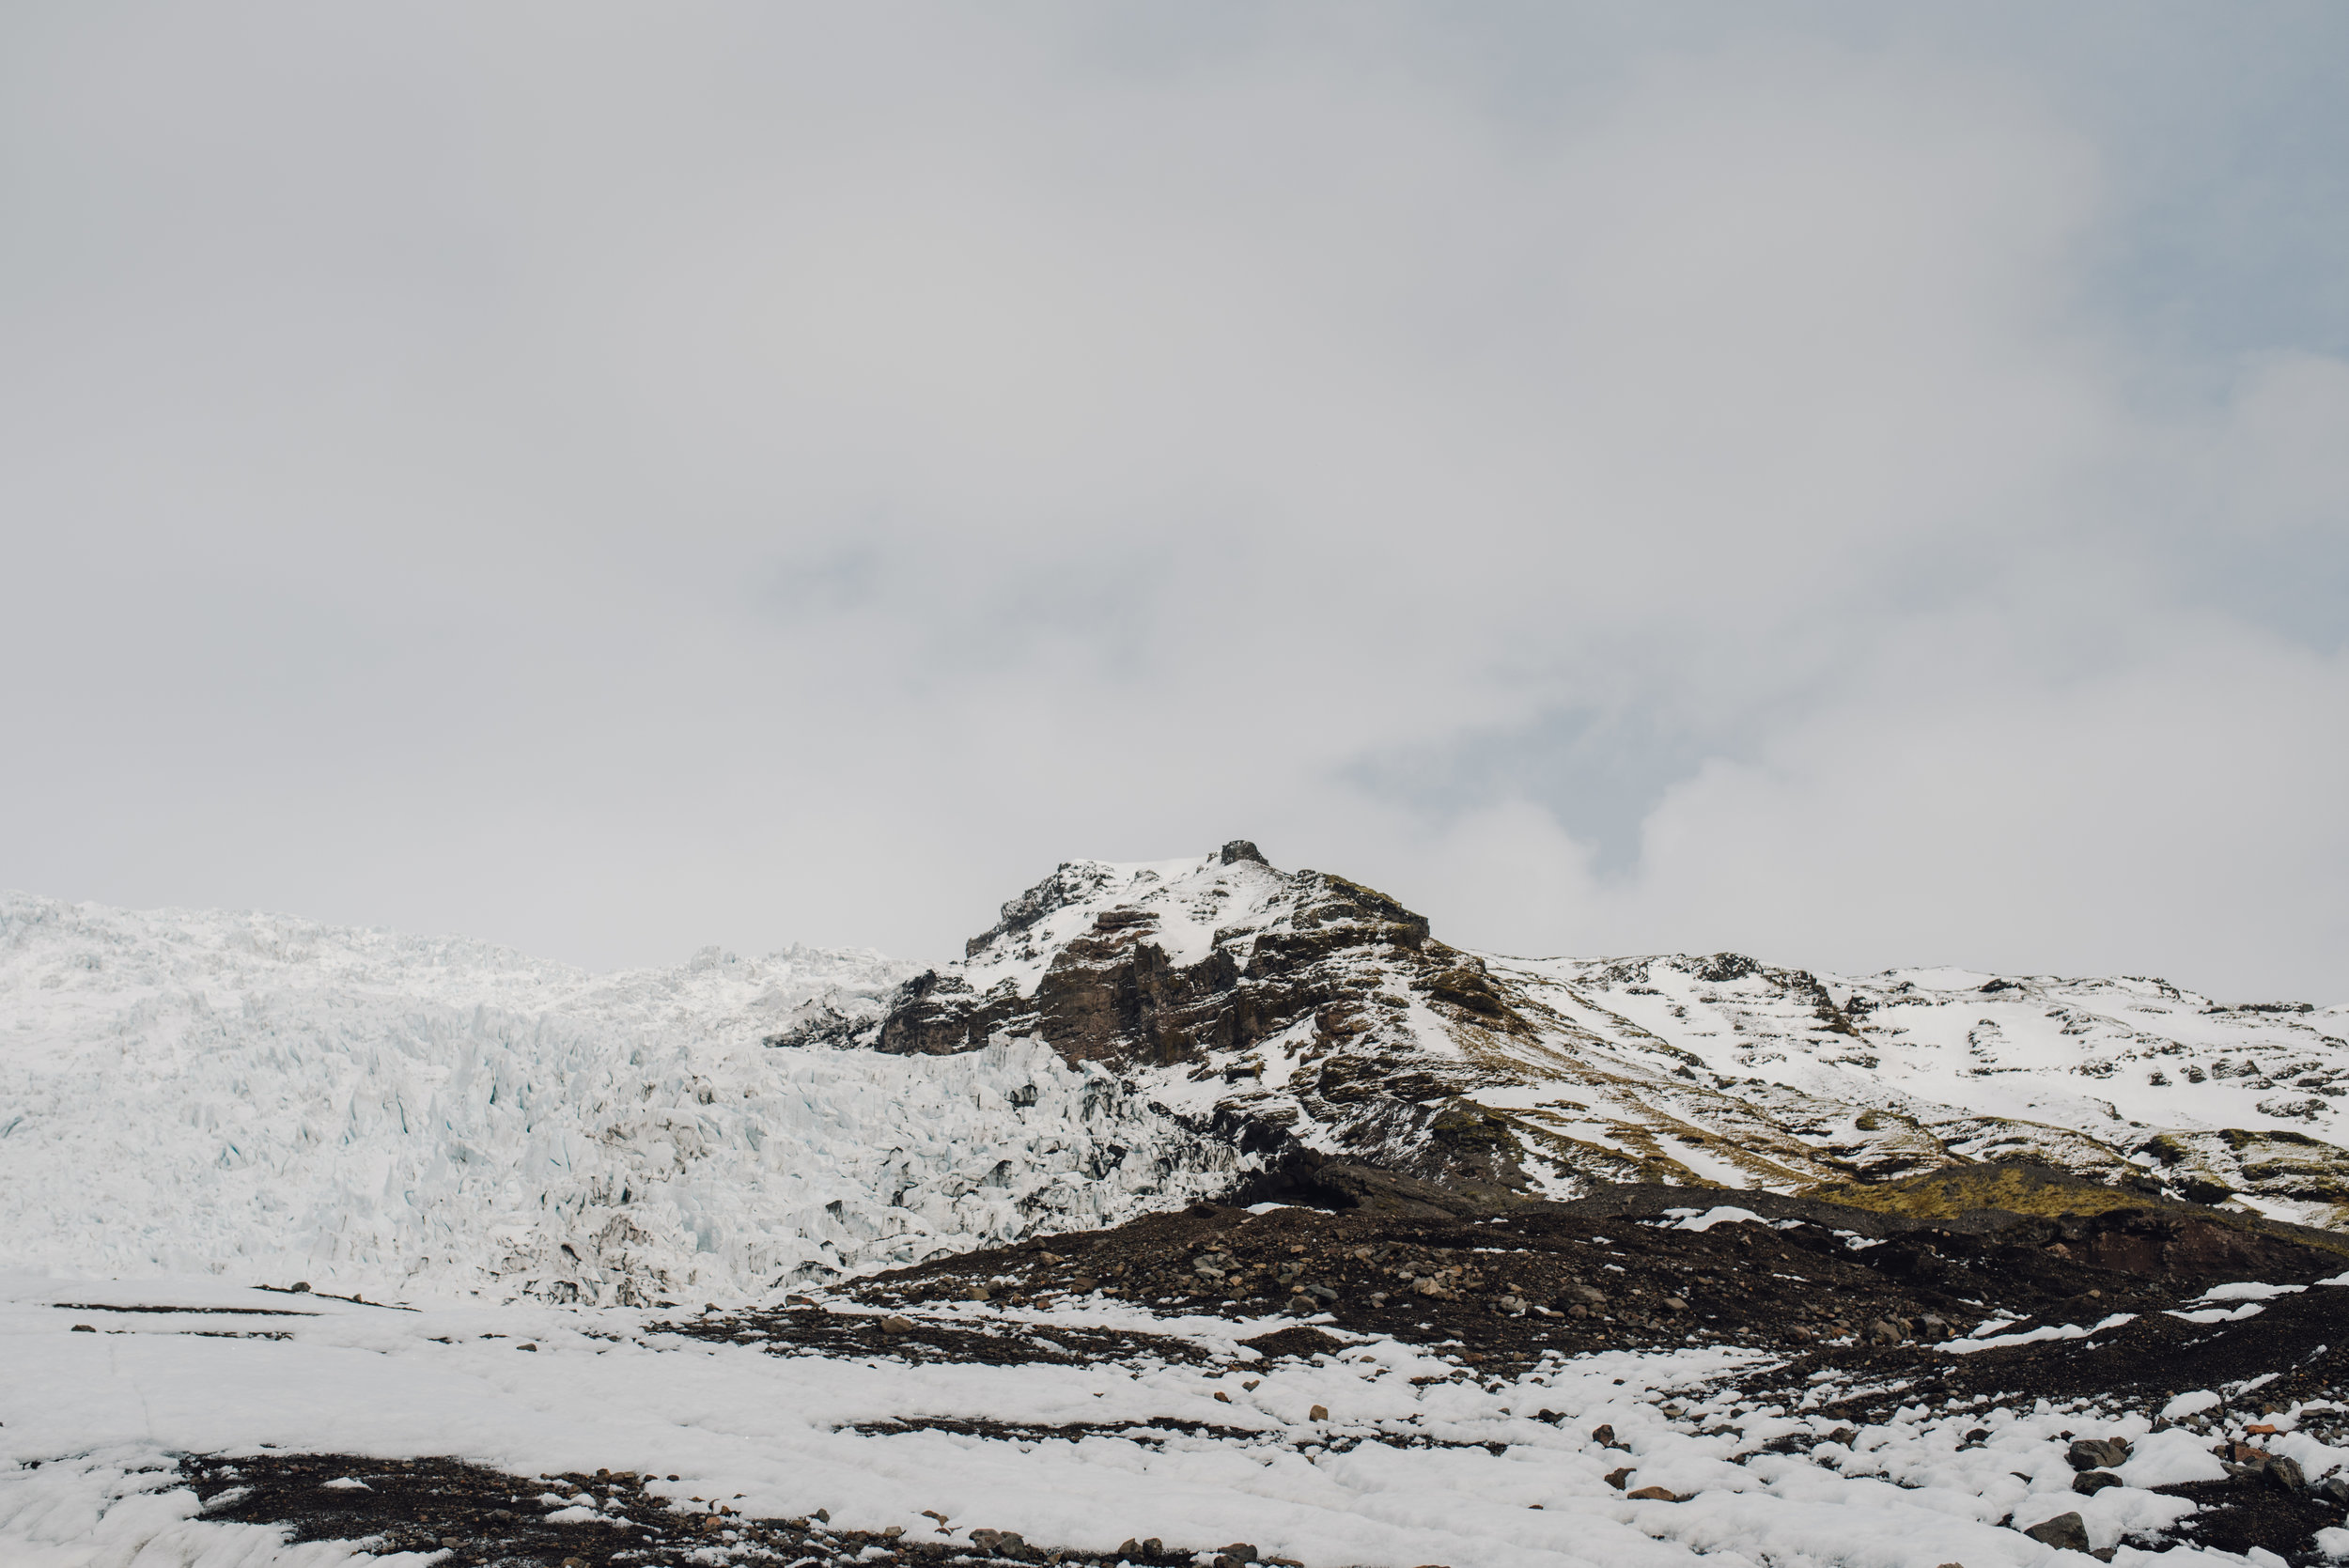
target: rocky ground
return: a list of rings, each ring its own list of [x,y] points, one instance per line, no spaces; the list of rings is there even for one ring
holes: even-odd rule
[[[1517,1206],[1503,1216],[1202,1204],[1119,1226],[941,1260],[756,1310],[708,1311],[648,1324],[646,1332],[756,1347],[770,1355],[917,1363],[1206,1365],[1198,1336],[1042,1320],[1056,1304],[1118,1302],[1191,1324],[1209,1313],[1259,1321],[1273,1308],[1299,1321],[1245,1342],[1267,1367],[1387,1339],[1435,1353],[1423,1383],[1538,1387],[1542,1370],[1605,1353],[1727,1345],[1762,1353],[1739,1374],[1660,1408],[1667,1421],[1736,1439],[1743,1411],[1801,1409],[1811,1427],[1752,1442],[1750,1453],[1799,1453],[1848,1468],[1867,1445],[1859,1435],[1910,1408],[1990,1412],[2051,1401],[2078,1414],[2070,1457],[2082,1494],[2118,1483],[2130,1449],[2099,1435],[2131,1417],[2137,1433],[2192,1430],[2225,1467],[2226,1478],[2151,1488],[2196,1505],[2171,1527],[2130,1544],[2267,1551],[2295,1565],[2324,1561],[2316,1532],[2343,1526],[2349,1483],[2270,1451],[2289,1433],[2330,1444],[2349,1431],[2349,1291],[2319,1286],[2349,1266],[2341,1238],[2155,1201],[2052,1216],[1978,1210],[1931,1219],[1747,1194],[1625,1187],[1579,1203]],[[942,1517],[929,1539],[832,1530],[828,1518],[742,1518],[725,1498],[664,1497],[631,1473],[512,1477],[442,1459],[388,1464],[346,1456],[272,1454],[185,1465],[209,1516],[282,1523],[299,1539],[363,1539],[375,1550],[437,1551],[451,1568],[711,1562],[1192,1561],[1199,1552],[1134,1540],[1113,1554],[1067,1552]],[[1103,1435],[1146,1442],[1266,1439],[1261,1423],[1157,1420],[1050,1425],[921,1419],[869,1423],[875,1434],[927,1429],[1017,1444]],[[1318,1437],[1312,1452],[1343,1452],[1364,1441],[1428,1447],[1425,1434],[1372,1431]],[[2040,1540],[2086,1548],[2059,1515],[2010,1523]],[[1627,1449],[1610,1483],[1626,1489],[1639,1474]],[[1278,1562],[1237,1541],[1214,1557]],[[1679,1500],[1668,1487],[1646,1486],[1628,1496]],[[2114,1194],[2081,1188],[2081,1209]],[[1604,1426],[1589,1441],[1623,1447]]]
[[[992,1556],[1007,1562],[1093,1560],[1077,1554],[1032,1552],[1019,1537],[943,1523],[930,1540],[832,1529],[824,1512],[803,1518],[749,1519],[720,1498],[692,1498],[684,1509],[646,1489],[646,1477],[629,1472],[519,1477],[445,1458],[391,1461],[329,1453],[187,1460],[182,1470],[209,1517],[284,1526],[290,1541],[355,1541],[373,1553],[419,1553],[451,1568],[678,1564],[711,1560],[894,1563],[970,1562]],[[1174,1560],[1135,1546],[1135,1562]]]

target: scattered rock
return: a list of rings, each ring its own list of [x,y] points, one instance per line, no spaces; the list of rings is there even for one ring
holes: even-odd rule
[[[2114,1468],[2127,1462],[2132,1451],[2130,1443],[2119,1438],[2082,1438],[2072,1442],[2067,1452],[2067,1460],[2076,1471]]]
[[[2041,1544],[2061,1550],[2072,1550],[2085,1553],[2090,1550],[2090,1543],[2082,1515],[2075,1512],[2061,1514],[2026,1529],[2021,1532]]]
[[[2124,1484],[2122,1478],[2108,1470],[2092,1469],[2076,1475],[2071,1487],[2076,1493],[2092,1496],[2106,1488]]]
[[[910,1332],[916,1327],[912,1321],[901,1315],[890,1314],[881,1318],[879,1326],[883,1333],[899,1334]]]
[[[1680,1495],[1659,1485],[1651,1485],[1629,1491],[1626,1495],[1628,1498],[1635,1500],[1655,1500],[1672,1502],[1678,1502],[1685,1499]]]
[[[1607,1484],[1617,1490],[1624,1490],[1627,1485],[1629,1477],[1634,1473],[1630,1467],[1625,1467],[1610,1472],[1604,1478]]]
[[[1316,1327],[1299,1326],[1258,1336],[1240,1343],[1268,1359],[1283,1357],[1305,1358],[1334,1352],[1345,1347],[1346,1342]]]

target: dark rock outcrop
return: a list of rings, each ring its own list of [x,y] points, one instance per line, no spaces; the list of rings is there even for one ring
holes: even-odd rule
[[[1418,973],[1431,997],[1480,1011],[1501,1010],[1478,961],[1428,941],[1428,923],[1392,899],[1347,879],[1317,872],[1276,873],[1246,841],[1233,841],[1215,859],[1221,867],[1248,866],[1281,885],[1257,901],[1270,918],[1216,928],[1206,953],[1179,966],[1158,939],[1163,914],[1139,906],[1096,911],[1087,928],[1043,955],[1044,970],[1030,993],[1005,981],[978,993],[962,972],[932,970],[907,984],[893,1001],[875,1044],[884,1052],[939,1054],[979,1048],[995,1036],[1039,1037],[1066,1060],[1159,1066],[1196,1062],[1215,1051],[1242,1050],[1309,1017],[1333,1042],[1369,1033],[1384,971],[1401,968]],[[1106,887],[1101,866],[1068,864],[1003,907],[999,923],[967,945],[967,959],[981,960],[1003,950],[1051,913],[1084,903]]]
[[[1428,920],[1372,888],[1325,872],[1277,872],[1251,842],[1239,840],[1166,875],[1072,862],[1003,907],[998,923],[967,944],[964,964],[917,976],[894,997],[872,1042],[885,1053],[942,1054],[978,1049],[996,1039],[1037,1039],[1070,1063],[1179,1071],[1231,1086],[1211,1116],[1243,1150],[1281,1149],[1299,1115],[1340,1128],[1342,1144],[1422,1176],[1513,1190],[1525,1183],[1508,1127],[1458,1096],[1490,1077],[1468,1061],[1425,1052],[1408,1018],[1415,1005],[1493,1031],[1525,1030],[1482,959],[1431,939]],[[1252,1095],[1270,1064],[1287,1077],[1283,1096]],[[1279,1054],[1254,1052],[1280,1035]]]

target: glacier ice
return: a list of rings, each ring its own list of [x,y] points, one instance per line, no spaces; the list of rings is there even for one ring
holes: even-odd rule
[[[1144,1094],[1100,1065],[1071,1068],[1040,1045],[1011,1041],[950,1060],[767,1047],[779,1026],[811,1008],[867,1012],[910,970],[870,952],[800,947],[754,960],[709,949],[678,967],[599,976],[473,941],[333,927],[264,914],[116,910],[0,894],[0,1183],[12,1210],[0,1248],[9,1264],[83,1272],[208,1271],[268,1283],[624,1303],[751,1293],[1048,1230],[1094,1227],[1228,1185],[1240,1161],[1150,1107]]]

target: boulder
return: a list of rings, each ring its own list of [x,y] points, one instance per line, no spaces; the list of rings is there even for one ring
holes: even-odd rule
[[[2067,1460],[2076,1471],[2114,1468],[2127,1462],[2132,1451],[2129,1443],[2123,1439],[2113,1438],[2083,1438],[2073,1441],[2067,1452]]]
[[[2075,1512],[2062,1514],[2024,1529],[2022,1533],[2042,1544],[2058,1549],[2090,1552],[2091,1545],[2082,1515]]]

